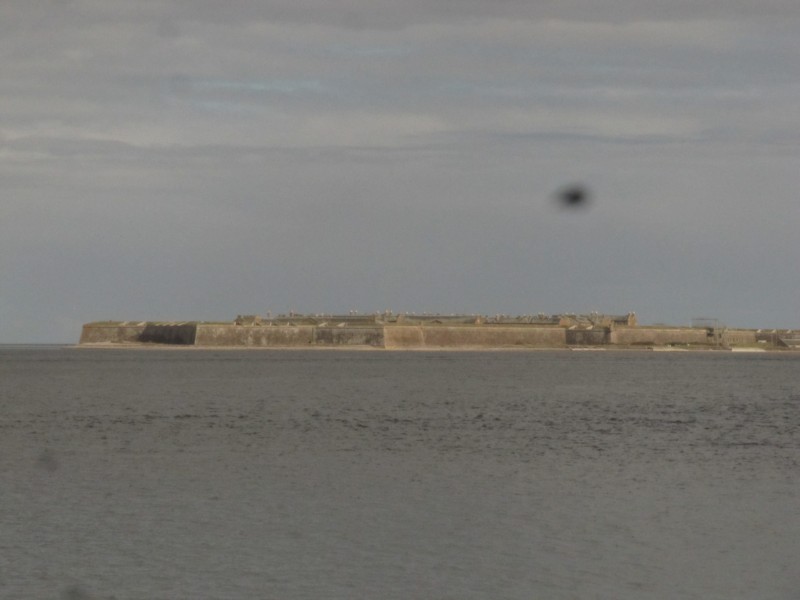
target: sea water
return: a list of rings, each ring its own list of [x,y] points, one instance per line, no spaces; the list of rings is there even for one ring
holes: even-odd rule
[[[262,598],[609,599],[800,599],[800,354],[597,352],[472,352],[128,350],[0,347],[0,597],[98,599]]]

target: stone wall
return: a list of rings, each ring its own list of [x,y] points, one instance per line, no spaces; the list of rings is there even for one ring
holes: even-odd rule
[[[613,330],[610,335],[610,343],[620,345],[652,345],[656,346],[697,344],[704,345],[712,343],[705,328],[669,328],[647,327],[634,327],[632,328],[621,328]]]
[[[567,329],[565,332],[567,345],[586,346],[604,345],[609,343],[610,333],[608,329],[604,327],[589,329]]]
[[[383,347],[383,326],[361,327],[321,327],[309,325],[253,326],[239,326],[231,324],[197,324],[196,346],[205,347],[217,346],[248,347],[290,347],[325,346],[362,346]]]
[[[404,325],[402,326],[386,326],[384,329],[384,344],[386,348],[418,348],[424,346],[423,326]]]
[[[79,344],[114,344],[139,343],[141,335],[145,329],[146,323],[130,323],[130,324],[114,322],[115,323],[91,323],[83,325]]]
[[[90,323],[83,326],[79,344],[124,344],[147,343],[178,345],[193,345],[195,341],[196,323],[176,323],[164,324],[149,322],[130,323],[126,322],[102,322],[100,323]]]
[[[167,324],[147,323],[144,328],[139,337],[139,341],[143,343],[154,343],[176,345],[194,345],[195,341],[197,325],[194,323],[172,324]]]
[[[555,327],[493,326],[436,326],[427,327],[411,326],[386,326],[385,343],[387,348],[415,347],[420,348],[498,348],[521,347],[563,347],[566,343],[564,328]]]
[[[238,326],[231,324],[198,324],[195,345],[200,346],[287,347],[310,346],[314,339],[314,326],[282,326],[278,327],[264,326]]]
[[[439,326],[390,325],[334,327],[304,326],[247,326],[198,324],[196,346],[290,347],[307,346],[365,346],[379,348],[429,348],[466,347],[489,348],[516,347],[562,347],[566,345],[565,330],[559,327],[483,326]]]
[[[523,348],[528,347],[557,348],[589,345],[648,346],[688,345],[713,347],[720,346],[753,346],[757,344],[757,333],[751,330],[727,330],[720,339],[709,336],[706,328],[654,327],[624,327],[608,330],[604,328],[570,330],[555,326],[493,325],[351,325],[342,327],[311,325],[239,325],[228,323],[97,322],[83,325],[80,344],[151,344],[192,345],[200,347],[330,347],[353,346],[380,348]]]
[[[754,330],[728,330],[723,333],[722,338],[723,344],[727,346],[753,346],[757,344],[756,333]]]
[[[373,326],[371,327],[314,327],[313,340],[314,345],[331,346],[350,346],[357,345],[377,347],[384,347],[384,326]]]

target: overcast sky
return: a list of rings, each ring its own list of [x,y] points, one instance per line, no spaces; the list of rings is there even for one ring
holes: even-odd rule
[[[507,314],[636,311],[642,323],[688,324],[694,316],[714,317],[741,327],[800,327],[800,203],[800,4],[795,0],[665,1],[647,0],[344,0],[2,0],[0,9],[0,343],[77,342],[82,323],[94,320],[228,320],[240,314],[371,311]],[[593,202],[584,210],[558,209],[552,194],[573,181],[589,186]]]

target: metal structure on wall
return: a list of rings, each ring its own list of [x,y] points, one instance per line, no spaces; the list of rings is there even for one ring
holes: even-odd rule
[[[692,328],[702,328],[706,329],[709,343],[720,346],[723,344],[723,337],[728,328],[719,319],[708,317],[696,317],[691,319]]]

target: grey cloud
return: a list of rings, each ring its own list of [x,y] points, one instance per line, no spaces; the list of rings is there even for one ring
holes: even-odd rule
[[[722,13],[694,3],[606,2],[601,7],[575,2],[342,2],[166,2],[130,3],[78,0],[66,3],[5,3],[0,10],[3,118],[0,124],[0,341],[75,341],[79,323],[97,318],[227,318],[241,312],[300,310],[411,310],[489,312],[636,310],[644,320],[682,322],[709,311],[732,324],[794,326],[792,273],[798,257],[789,244],[798,214],[794,197],[800,117],[796,101],[800,47],[795,34],[794,3],[734,2]],[[552,209],[551,192],[574,180],[589,185],[596,200],[591,211],[571,216]],[[42,314],[61,328],[42,327]]]
[[[163,7],[173,16],[217,22],[234,22],[263,20],[321,24],[355,30],[368,29],[397,29],[427,23],[493,18],[537,20],[562,19],[590,22],[608,22],[615,23],[654,20],[668,20],[687,21],[706,18],[752,18],[797,17],[796,7],[790,0],[769,0],[758,2],[751,0],[733,0],[722,5],[714,3],[697,3],[690,0],[680,0],[666,3],[655,0],[621,0],[601,2],[587,2],[583,0],[548,0],[533,2],[522,0],[503,0],[488,2],[484,0],[442,0],[435,2],[412,0],[400,3],[389,0],[347,0],[332,2],[313,0],[285,0],[265,2],[254,0],[239,1],[234,8],[230,3],[222,5],[212,0],[184,0],[168,3]]]

